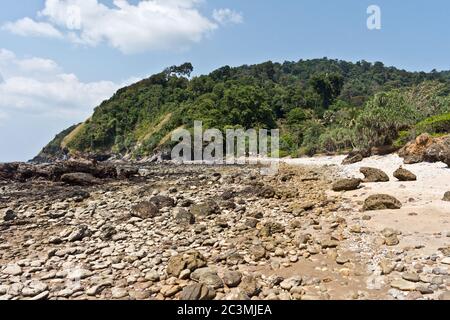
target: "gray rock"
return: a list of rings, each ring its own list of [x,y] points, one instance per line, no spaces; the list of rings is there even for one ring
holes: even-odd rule
[[[236,287],[240,284],[242,278],[242,274],[240,272],[236,271],[227,271],[224,273],[223,280],[223,281],[227,287],[231,288]]]
[[[10,264],[12,265],[8,265],[5,269],[3,269],[2,273],[13,276],[18,276],[22,274],[23,273],[22,269],[19,265],[15,264]]]

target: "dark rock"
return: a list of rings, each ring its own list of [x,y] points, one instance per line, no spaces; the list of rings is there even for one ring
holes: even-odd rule
[[[161,209],[167,207],[174,207],[175,205],[175,201],[171,197],[158,195],[159,196],[152,197],[149,201],[153,203],[158,207],[156,208]]]
[[[360,167],[360,171],[365,177],[363,181],[364,182],[388,182],[389,178],[387,174],[381,170],[379,169],[367,167],[362,167],[361,169]]]
[[[276,193],[273,187],[269,186],[264,186],[258,190],[258,196],[262,198],[270,199],[274,197]]]
[[[183,208],[176,208],[174,212],[174,218],[178,223],[185,224],[194,224],[195,222],[195,218],[193,214],[187,210]]]
[[[9,209],[8,209],[4,212],[3,216],[3,220],[6,222],[12,221],[18,218],[17,217],[17,216],[13,210]]]
[[[366,153],[362,151],[357,150],[350,152],[347,157],[343,160],[342,165],[346,165],[353,164],[359,162],[361,162],[364,158],[368,156],[367,153]]]
[[[343,179],[335,182],[332,186],[332,190],[337,192],[344,191],[349,191],[358,189],[361,183],[361,179],[351,178],[353,179]]]
[[[402,206],[401,202],[395,198],[389,195],[383,194],[377,194],[369,197],[365,200],[363,208],[366,211],[374,210],[395,209],[400,209]]]
[[[145,201],[135,205],[132,209],[132,215],[136,217],[138,217],[142,219],[146,219],[153,218],[159,215],[159,209],[153,202]]]
[[[96,185],[101,183],[101,181],[90,174],[86,173],[76,172],[78,173],[71,173],[65,174],[61,176],[61,181],[71,185],[76,185],[85,186]]]
[[[450,191],[449,191],[445,193],[443,199],[443,201],[449,201],[450,203]]]
[[[393,175],[396,178],[400,181],[416,181],[418,177],[408,170],[405,169],[401,167],[395,171]]]

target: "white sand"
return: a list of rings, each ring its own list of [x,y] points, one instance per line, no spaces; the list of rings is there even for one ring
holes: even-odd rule
[[[402,231],[403,235],[401,244],[407,246],[425,245],[424,251],[430,253],[436,252],[437,248],[450,244],[450,238],[446,236],[450,229],[450,202],[441,201],[445,192],[450,191],[450,169],[443,163],[422,163],[410,165],[403,165],[403,160],[396,154],[384,156],[375,156],[365,159],[361,162],[345,166],[340,165],[345,156],[321,157],[290,159],[282,161],[292,165],[312,165],[316,166],[331,165],[336,166],[337,173],[343,177],[364,177],[359,171],[360,167],[366,166],[381,169],[389,175],[391,180],[385,183],[363,183],[362,189],[344,193],[344,197],[349,199],[359,207],[369,195],[380,193],[392,195],[401,201],[404,206],[399,210],[386,210],[369,212],[373,219],[366,222],[366,227],[377,230],[381,230],[387,227]],[[417,177],[417,181],[411,182],[400,182],[391,175],[400,165],[414,173]]]

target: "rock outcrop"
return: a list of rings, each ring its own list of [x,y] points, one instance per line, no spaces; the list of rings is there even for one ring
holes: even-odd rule
[[[422,134],[414,140],[410,142],[404,147],[399,151],[399,156],[404,158],[404,164],[410,164],[424,162],[443,162],[449,166],[450,166],[450,135],[442,137],[436,138],[431,137],[429,134]]]

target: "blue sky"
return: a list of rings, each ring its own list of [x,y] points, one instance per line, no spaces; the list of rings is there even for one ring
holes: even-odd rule
[[[69,125],[80,122],[89,116],[95,104],[108,97],[119,87],[150,75],[172,65],[189,61],[193,63],[196,74],[207,73],[220,66],[250,64],[271,60],[278,61],[326,57],[355,61],[361,60],[376,61],[413,71],[446,70],[450,69],[450,23],[447,16],[450,11],[450,2],[445,0],[412,0],[408,1],[376,0],[319,0],[213,0],[157,0],[153,1],[123,0],[35,0],[2,0],[0,6],[0,104],[0,161],[22,161],[30,159],[57,133]],[[379,5],[382,15],[382,30],[370,30],[366,27],[367,7],[372,4]]]

